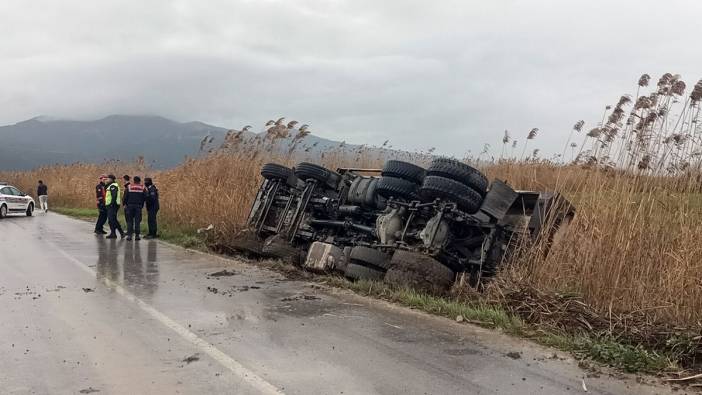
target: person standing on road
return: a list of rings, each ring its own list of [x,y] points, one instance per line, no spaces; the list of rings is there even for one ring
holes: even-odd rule
[[[148,232],[147,239],[157,238],[157,214],[159,210],[159,193],[151,178],[147,177],[144,181],[146,189],[146,206],[147,212]]]
[[[130,185],[130,177],[129,175],[125,175],[121,178],[123,179],[123,184],[122,191],[124,191],[124,194],[120,203],[125,209],[124,212],[125,223],[129,223],[128,213],[126,209],[126,204],[125,200],[127,195],[126,194]]]
[[[108,184],[106,192],[105,204],[107,208],[107,213],[110,230],[110,234],[106,238],[115,240],[117,231],[119,232],[122,239],[125,235],[119,222],[117,215],[122,199],[120,185],[115,181],[116,177],[111,174],[108,177]]]
[[[140,240],[140,228],[142,216],[142,211],[146,198],[146,191],[139,176],[134,176],[133,179],[134,182],[129,185],[125,193],[124,203],[125,205],[125,214],[128,219],[127,226],[127,240],[131,241],[134,234],[134,240]]]
[[[38,180],[37,195],[40,203],[40,207],[44,212],[48,212],[48,188],[46,184],[44,184],[42,180]]]
[[[96,201],[98,212],[98,218],[95,227],[94,234],[108,234],[104,230],[104,226],[107,221],[107,208],[105,204],[106,192],[106,188],[105,181],[108,177],[104,174],[100,176],[99,181],[95,188],[96,196]]]

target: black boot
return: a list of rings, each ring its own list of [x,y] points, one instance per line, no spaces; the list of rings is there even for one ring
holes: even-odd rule
[[[104,238],[109,239],[115,239],[117,238],[116,234],[112,233],[111,233]]]

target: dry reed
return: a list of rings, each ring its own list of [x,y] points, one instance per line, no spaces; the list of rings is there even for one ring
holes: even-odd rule
[[[587,134],[574,161],[538,159],[534,153],[528,160],[519,160],[513,155],[518,141],[513,139],[510,157],[503,158],[510,137],[506,131],[499,160],[472,160],[491,177],[505,180],[515,188],[561,192],[577,206],[576,218],[560,244],[545,257],[538,247],[522,255],[503,276],[517,286],[527,285],[542,292],[574,293],[604,317],[643,311],[651,320],[698,328],[702,319],[702,244],[697,240],[702,232],[702,194],[700,190],[702,141],[697,126],[702,89],[702,81],[697,83],[687,99],[680,101],[684,87],[678,75],[663,75],[649,95],[637,91],[636,97],[622,96],[614,106],[607,106],[600,123]],[[260,180],[258,170],[261,163],[271,159],[283,163],[314,159],[330,167],[345,165],[379,167],[386,158],[394,157],[426,165],[432,152],[403,153],[391,149],[387,141],[380,147],[352,147],[343,143],[315,158],[313,143],[308,142],[309,126],[270,120],[268,132],[248,138],[245,130],[229,132],[225,143],[211,154],[188,161],[173,169],[151,173],[140,161],[134,164],[113,162],[102,165],[82,164],[43,167],[29,172],[0,173],[0,177],[31,191],[40,177],[49,184],[53,204],[75,207],[94,206],[92,191],[98,175],[105,172],[153,175],[162,193],[163,218],[170,224],[191,228],[213,225],[217,242],[226,243],[243,224]],[[529,141],[535,139],[538,129],[533,128],[525,139],[522,158]],[[643,75],[638,82],[639,90],[647,87],[651,77]],[[671,106],[680,106],[680,120],[672,118]],[[578,121],[568,137],[583,130],[584,122]],[[576,143],[565,144],[575,153]]]

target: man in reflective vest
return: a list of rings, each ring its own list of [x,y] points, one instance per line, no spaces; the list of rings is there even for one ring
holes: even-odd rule
[[[110,174],[108,177],[108,183],[105,200],[105,204],[107,208],[108,221],[110,229],[110,234],[105,238],[110,239],[115,239],[117,230],[119,232],[121,237],[124,238],[125,234],[118,220],[117,215],[122,197],[121,194],[121,190],[119,184],[115,182],[116,178],[114,175]]]
[[[141,178],[138,176],[134,176],[132,184],[131,182],[126,190],[124,199],[125,209],[125,214],[127,218],[127,240],[131,241],[134,234],[134,240],[140,240],[140,227],[142,216],[142,211],[146,198],[146,191],[144,187],[141,183]]]

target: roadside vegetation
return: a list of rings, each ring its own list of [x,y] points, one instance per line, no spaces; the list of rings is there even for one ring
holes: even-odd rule
[[[539,156],[537,128],[528,129],[517,139],[505,130],[498,155],[491,156],[489,148],[464,160],[482,169],[489,177],[505,180],[515,188],[560,192],[576,205],[576,218],[557,245],[545,254],[543,242],[514,253],[500,277],[481,293],[457,286],[449,296],[438,297],[372,284],[330,279],[331,284],[455,319],[458,315],[469,321],[534,339],[630,371],[656,371],[666,368],[688,369],[700,365],[702,354],[702,252],[702,134],[699,128],[702,81],[689,90],[679,76],[665,73],[657,82],[644,74],[639,80],[634,94],[621,96],[590,126],[581,120],[563,134],[565,143],[562,153],[544,159]],[[243,225],[260,182],[259,167],[268,160],[291,165],[309,156],[308,129],[277,121],[260,138],[245,138],[242,131],[231,130],[223,147],[208,147],[204,138],[201,157],[188,159],[178,167],[163,171],[150,171],[145,161],[47,166],[30,171],[0,173],[0,178],[31,192],[37,179],[43,179],[50,187],[50,205],[67,214],[86,218],[94,205],[93,189],[100,173],[152,175],[161,192],[164,236],[179,244],[207,246],[217,251],[227,251],[227,246]],[[325,166],[379,167],[384,159],[394,157],[425,165],[434,150],[406,154],[390,149],[386,142],[382,147],[348,149],[343,142],[334,150],[326,150],[320,160]],[[275,141],[286,140],[289,148],[281,150]],[[212,225],[211,230],[196,233]]]

